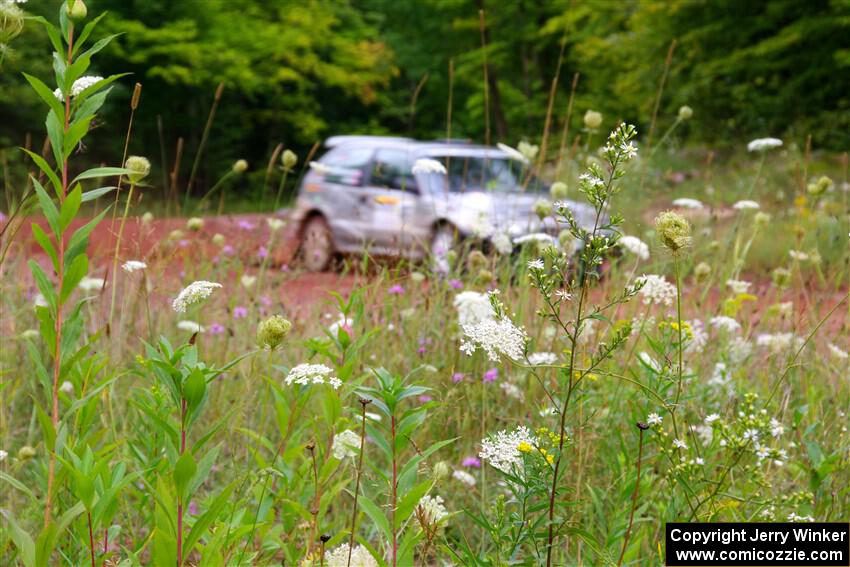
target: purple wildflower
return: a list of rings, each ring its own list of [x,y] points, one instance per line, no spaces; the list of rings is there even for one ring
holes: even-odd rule
[[[458,383],[464,380],[465,379],[465,375],[461,372],[457,372],[452,375],[452,382],[454,383]]]
[[[235,319],[242,318],[246,317],[248,313],[248,309],[242,306],[238,306],[233,308],[233,316]]]
[[[461,289],[465,286],[463,286],[463,282],[457,279],[453,279],[449,281],[449,285],[454,289]]]
[[[257,254],[259,259],[264,259],[268,257],[268,251],[266,247],[264,246],[260,246],[260,247]]]
[[[242,220],[238,222],[238,226],[240,229],[247,230],[252,230],[256,227],[255,226],[254,224],[246,220]]]
[[[405,289],[400,285],[396,284],[389,288],[388,293],[396,295],[400,295],[405,293]]]
[[[212,323],[208,329],[208,333],[212,335],[219,335],[225,333],[225,327],[218,323]]]
[[[475,468],[481,468],[481,460],[476,457],[472,456],[464,458],[462,462],[462,466],[466,467]]]
[[[498,368],[491,368],[484,373],[483,380],[486,383],[493,382],[497,380],[499,373]]]
[[[235,254],[235,250],[232,245],[227,244],[222,248],[222,252],[226,255],[231,256]]]
[[[417,398],[420,402],[425,403],[429,402],[433,400],[433,397],[429,395],[421,395]]]

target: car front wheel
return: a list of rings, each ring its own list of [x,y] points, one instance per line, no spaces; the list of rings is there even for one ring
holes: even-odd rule
[[[301,259],[306,269],[312,272],[320,272],[328,269],[334,254],[334,248],[331,232],[326,220],[320,216],[314,216],[308,220],[303,229],[301,243]]]

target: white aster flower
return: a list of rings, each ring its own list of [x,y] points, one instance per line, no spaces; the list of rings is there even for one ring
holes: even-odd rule
[[[591,187],[602,187],[605,185],[605,181],[599,177],[595,175],[588,173],[584,173],[579,176],[579,180],[584,183]]]
[[[83,76],[76,80],[71,87],[71,97],[76,97],[86,89],[103,80],[103,77],[97,76]],[[53,92],[54,96],[63,103],[64,101],[64,97],[60,89],[56,88]]]
[[[180,313],[185,312],[187,308],[200,302],[209,297],[215,289],[223,287],[222,284],[201,280],[192,283],[181,291],[179,295],[173,300],[172,306],[174,311]]]
[[[147,264],[144,262],[136,260],[127,260],[122,266],[122,268],[125,272],[130,273],[137,271],[143,270],[147,268]]]
[[[715,316],[710,319],[710,325],[714,328],[730,333],[735,333],[741,329],[741,325],[734,318],[720,315],[721,316]]]
[[[752,428],[745,430],[742,436],[744,440],[754,441],[752,442],[756,443],[759,441],[759,432],[756,428]]]
[[[446,175],[447,171],[444,165],[438,161],[433,159],[421,158],[422,159],[417,159],[412,168],[412,174],[429,174],[434,173]]]
[[[688,448],[687,444],[683,441],[677,438],[673,440],[673,446],[681,450],[687,450]]]
[[[514,360],[522,360],[527,336],[524,329],[515,325],[506,316],[498,319],[485,320],[475,324],[461,326],[467,339],[461,345],[461,351],[471,356],[479,346],[486,352],[489,359],[494,362],[498,362],[502,353]]]
[[[653,412],[648,415],[647,420],[647,424],[651,426],[654,425],[660,425],[663,421],[663,417],[658,414]]]
[[[104,278],[91,278],[86,276],[81,279],[78,285],[80,289],[86,292],[98,291],[104,288],[105,282]]]
[[[378,567],[378,563],[364,546],[358,545],[352,549],[350,554],[351,558],[349,564],[349,544],[345,543],[330,551],[325,551],[324,564],[327,567]]]
[[[4,461],[8,456],[8,452],[4,450],[0,450],[0,462]]]
[[[643,303],[646,305],[653,304],[657,305],[662,304],[670,307],[676,298],[676,286],[666,281],[663,276],[651,274],[640,276],[636,281],[644,284],[639,293],[643,298]]]
[[[726,281],[727,288],[728,286],[734,294],[742,294],[747,293],[752,284],[749,282],[741,280],[730,279]]]
[[[188,320],[181,320],[176,325],[179,330],[195,333],[204,333],[206,329],[199,323],[194,321]]]
[[[709,425],[716,421],[720,418],[719,414],[715,413],[713,413],[708,415],[705,419],[705,423]]]
[[[319,384],[328,384],[337,390],[341,385],[341,381],[332,375],[333,369],[323,364],[300,364],[290,370],[285,379],[285,384],[288,385],[296,384],[300,385]]]
[[[792,259],[800,262],[804,262],[809,260],[809,256],[806,252],[795,250],[790,250],[789,255]]]
[[[359,453],[361,442],[360,436],[352,430],[345,430],[335,435],[333,442],[333,454],[336,459],[343,460],[347,457],[356,457]]]
[[[775,148],[781,147],[783,144],[782,140],[775,138],[761,138],[752,140],[748,143],[747,148],[749,152],[763,152]]]
[[[639,257],[642,260],[648,260],[650,256],[649,246],[637,237],[625,235],[618,240],[618,244],[625,249]]]
[[[453,471],[452,476],[454,479],[470,487],[474,487],[477,483],[476,478],[471,474],[463,470],[457,469]]]
[[[784,427],[776,418],[772,418],[770,422],[771,436],[777,438],[781,436],[784,432]]]
[[[766,458],[770,455],[770,451],[768,447],[761,445],[756,448],[755,454],[760,462]]]
[[[509,432],[505,430],[492,434],[481,441],[482,448],[478,456],[496,469],[508,474],[515,474],[522,467],[523,457],[518,447],[523,443],[533,446],[537,445],[538,441],[528,428],[524,426],[519,426],[513,431]]]
[[[696,199],[690,198],[677,198],[672,202],[673,206],[683,208],[694,209],[696,210],[704,208],[704,204],[700,201]]]
[[[458,314],[458,322],[461,327],[468,325],[474,325],[487,320],[491,320],[495,318],[495,314],[488,295],[472,291],[464,291],[456,295],[454,299],[454,305]]]
[[[571,301],[572,299],[572,294],[567,291],[563,289],[559,289],[554,292],[556,297],[557,297],[563,301]]]
[[[739,210],[756,210],[760,208],[760,206],[758,202],[751,200],[740,200],[733,205],[733,208]]]
[[[74,392],[74,388],[73,384],[69,381],[63,381],[59,389],[63,392],[68,395],[72,395]]]
[[[527,265],[530,270],[542,270],[546,267],[542,259],[534,259],[528,261]]]

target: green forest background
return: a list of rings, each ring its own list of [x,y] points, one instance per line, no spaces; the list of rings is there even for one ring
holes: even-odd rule
[[[671,42],[677,41],[660,106],[658,131],[670,125],[680,104],[692,106],[695,116],[676,132],[680,140],[721,149],[761,136],[811,137],[816,148],[844,151],[850,146],[850,0],[499,0],[86,0],[91,14],[109,11],[98,33],[123,33],[99,58],[92,74],[133,73],[118,83],[85,152],[92,162],[120,162],[134,82],[144,85],[129,152],[149,156],[156,166],[173,161],[176,139],[185,138],[184,167],[189,168],[218,84],[224,88],[196,187],[212,184],[239,157],[264,170],[274,147],[280,143],[304,156],[314,143],[330,135],[345,133],[384,133],[429,138],[446,137],[448,108],[451,104],[451,136],[485,141],[484,59],[489,75],[490,139],[514,145],[524,139],[537,144],[541,138],[551,85],[563,53],[553,110],[553,132],[561,129],[574,76],[579,73],[571,127],[578,131],[587,108],[604,113],[603,131],[626,119],[646,133]],[[3,62],[0,78],[0,148],[21,147],[31,133],[33,147],[40,147],[43,128],[40,103],[20,74],[24,70],[50,82],[52,74],[49,43],[40,25],[29,21]],[[52,0],[31,0],[22,6],[33,15],[51,13],[58,3]],[[479,10],[485,11],[484,49]]]

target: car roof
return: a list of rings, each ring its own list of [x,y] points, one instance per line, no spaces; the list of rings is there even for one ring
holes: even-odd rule
[[[341,135],[328,138],[324,145],[330,149],[341,147],[352,146],[378,148],[397,148],[406,149],[416,156],[462,156],[500,158],[512,158],[507,153],[496,147],[474,144],[467,140],[461,139],[455,139],[424,141],[419,141],[412,138],[402,137],[361,135]]]

